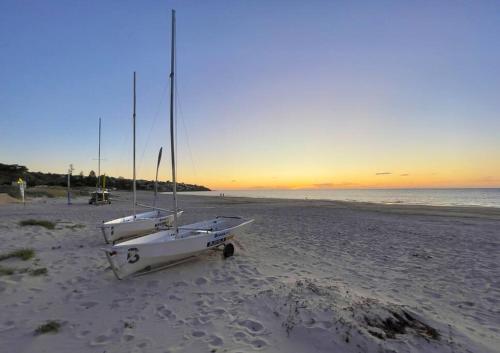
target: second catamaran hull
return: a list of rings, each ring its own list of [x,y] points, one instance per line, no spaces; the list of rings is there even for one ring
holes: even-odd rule
[[[172,225],[174,218],[173,214],[168,215],[158,211],[151,211],[137,214],[135,218],[133,216],[129,216],[103,223],[100,227],[106,243],[111,243],[129,238],[146,234],[158,230],[163,227]],[[177,215],[179,216],[184,212],[178,210]]]

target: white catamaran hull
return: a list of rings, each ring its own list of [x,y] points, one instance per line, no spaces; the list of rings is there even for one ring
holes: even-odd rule
[[[144,271],[149,271],[199,254],[204,251],[224,244],[235,236],[243,226],[252,222],[254,220],[246,220],[239,218],[231,218],[219,217],[213,220],[197,223],[180,227],[178,234],[172,229],[155,233],[114,245],[104,249],[113,271],[118,279],[122,279],[132,274]]]
[[[148,211],[150,212],[139,213],[135,216],[129,216],[103,223],[100,227],[102,231],[106,243],[112,243],[120,240],[124,240],[128,238],[143,235],[156,230],[157,231],[163,227],[172,225],[174,218],[174,214],[166,214],[160,211]],[[178,210],[177,215],[179,216],[184,212]]]

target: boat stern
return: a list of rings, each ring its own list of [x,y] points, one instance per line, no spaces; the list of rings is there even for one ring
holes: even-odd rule
[[[121,280],[128,276],[130,273],[126,270],[128,266],[126,265],[131,261],[127,261],[127,251],[124,251],[124,249],[118,249],[111,247],[102,248],[106,255],[107,259],[114,274],[117,279]],[[129,258],[130,260],[130,255]]]

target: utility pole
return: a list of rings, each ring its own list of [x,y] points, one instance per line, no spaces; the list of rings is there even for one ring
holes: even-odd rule
[[[73,164],[70,164],[68,171],[67,188],[67,199],[68,205],[71,205],[71,201],[70,186],[70,181],[72,173],[73,169],[74,171]]]

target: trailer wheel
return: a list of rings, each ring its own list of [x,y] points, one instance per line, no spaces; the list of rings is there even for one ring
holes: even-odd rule
[[[234,247],[232,243],[228,243],[224,246],[223,253],[224,258],[227,258],[233,256],[234,252]]]

